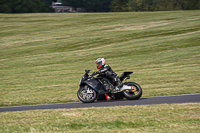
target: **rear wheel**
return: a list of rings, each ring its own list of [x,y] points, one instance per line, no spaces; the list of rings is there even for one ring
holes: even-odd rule
[[[126,83],[126,85],[134,87],[133,88],[133,90],[127,90],[123,91],[124,95],[126,98],[126,99],[131,100],[135,100],[139,99],[142,95],[142,89],[139,84],[133,82],[130,82]]]
[[[95,90],[90,87],[86,85],[87,86],[80,87],[77,93],[77,97],[80,98],[78,99],[84,103],[90,103],[95,101],[97,97],[97,94]]]

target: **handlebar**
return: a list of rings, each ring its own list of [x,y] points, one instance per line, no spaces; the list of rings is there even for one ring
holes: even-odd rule
[[[95,75],[91,74],[88,76],[92,77]]]

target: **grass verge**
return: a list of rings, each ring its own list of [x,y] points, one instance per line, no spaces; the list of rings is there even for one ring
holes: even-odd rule
[[[170,132],[192,133],[196,133],[200,131],[199,122],[200,124],[200,103],[187,103],[183,104],[174,104],[166,105],[168,104],[158,105],[132,106],[122,107],[110,107],[100,108],[78,109],[68,109],[46,110],[27,111],[19,112],[8,112],[0,113],[1,120],[0,123],[0,132],[12,133],[13,132],[70,132],[78,132],[82,133],[91,132],[135,132],[140,133],[149,132],[172,133]]]
[[[200,62],[199,57],[200,45],[200,10],[196,11],[181,11],[159,12],[103,13],[47,14],[0,14],[0,106],[9,106],[71,102],[78,101],[76,93],[80,79],[84,73],[85,68],[96,72],[95,60],[100,57],[104,57],[109,65],[120,75],[124,71],[134,71],[131,81],[137,82],[143,89],[143,97],[183,94],[200,93]]]

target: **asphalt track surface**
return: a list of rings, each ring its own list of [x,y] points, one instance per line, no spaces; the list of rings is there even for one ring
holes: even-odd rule
[[[160,104],[164,104],[183,103],[191,103],[200,102],[200,94],[184,94],[186,95],[181,95],[163,96],[153,97],[141,98],[137,100],[125,100],[127,99],[119,100],[101,101],[97,101],[93,103],[86,103],[78,102],[68,103],[52,104],[38,105],[22,106],[4,107],[0,107],[0,112],[20,111],[30,110],[49,109],[61,109],[66,108],[64,109],[79,108],[85,108],[98,107],[102,107],[121,106],[132,106],[145,105]]]

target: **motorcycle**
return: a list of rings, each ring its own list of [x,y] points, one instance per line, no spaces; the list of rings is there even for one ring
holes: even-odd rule
[[[106,98],[107,95],[111,97],[113,99],[124,99],[124,97],[129,100],[135,100],[139,99],[142,95],[142,89],[139,84],[138,84],[134,82],[124,82],[121,88],[117,88],[112,84],[114,84],[112,80],[108,78],[104,75],[99,75],[95,77],[94,76],[93,74],[87,74],[91,71],[89,70],[85,70],[85,74],[84,75],[80,81],[79,85],[80,87],[78,91],[77,92],[77,96],[80,101],[84,103],[91,103],[95,101],[96,100],[106,100],[107,96]],[[123,72],[119,78],[122,82],[123,81],[127,79],[130,79],[130,75],[134,72]]]

